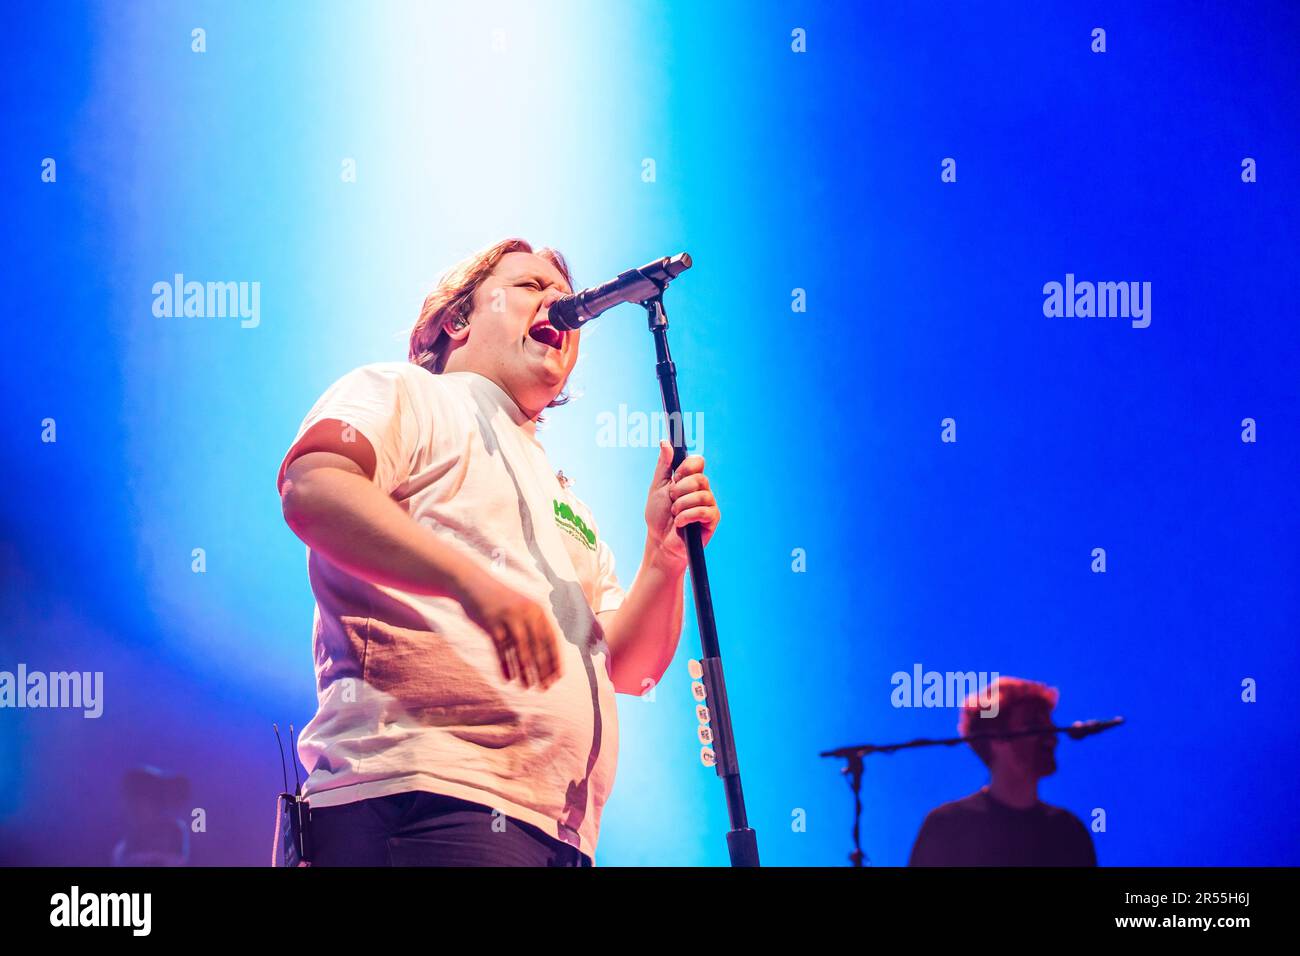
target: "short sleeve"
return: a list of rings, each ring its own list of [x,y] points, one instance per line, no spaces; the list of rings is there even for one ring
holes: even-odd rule
[[[625,600],[625,593],[618,581],[615,571],[615,560],[613,552],[604,539],[600,537],[597,544],[598,575],[595,592],[594,610],[596,614],[616,610]]]
[[[298,443],[315,424],[328,420],[338,420],[353,428],[371,444],[376,458],[374,482],[390,494],[410,476],[414,456],[420,441],[420,419],[407,385],[405,363],[375,363],[352,370],[333,383],[320,397],[304,419],[292,444],[282,460],[279,475],[281,479]]]
[[[1076,846],[1076,856],[1072,862],[1074,866],[1093,867],[1097,866],[1095,846],[1088,826],[1076,816],[1069,814],[1073,823]]]
[[[913,846],[908,863],[908,867],[930,867],[947,865],[944,856],[945,837],[942,818],[932,810],[924,819]]]

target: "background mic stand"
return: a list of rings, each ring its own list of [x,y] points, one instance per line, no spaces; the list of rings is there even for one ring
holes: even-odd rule
[[[1005,740],[1019,737],[1064,734],[1076,741],[1116,727],[1126,722],[1118,716],[1107,720],[1077,721],[1069,726],[1048,725],[1016,731],[984,733],[938,739],[920,738],[905,742],[879,745],[867,744],[854,745],[821,752],[820,757],[843,759],[847,762],[841,772],[849,777],[849,785],[854,797],[853,851],[848,855],[854,867],[863,867],[865,857],[860,840],[860,828],[862,812],[861,789],[865,756],[877,753],[889,754],[902,750],[936,746],[955,746],[970,743],[974,739],[993,740]]]
[[[756,833],[748,824],[725,684],[700,527],[697,522],[681,528],[687,547],[691,581],[702,650],[701,667],[707,705],[707,717],[702,717],[701,740],[707,742],[711,734],[716,760],[715,769],[724,784],[731,829],[727,834],[727,844],[732,867],[758,867],[759,863]],[[667,339],[667,318],[662,298],[668,282],[656,282],[658,293],[640,304],[647,310],[649,328],[654,338],[657,360],[656,370],[673,451],[671,468],[674,472],[687,455],[675,367],[670,355]],[[706,718],[710,726],[702,726]]]

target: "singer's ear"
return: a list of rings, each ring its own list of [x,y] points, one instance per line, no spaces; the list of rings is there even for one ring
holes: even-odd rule
[[[469,331],[469,319],[467,315],[462,314],[458,314],[448,319],[444,320],[442,327],[443,331],[452,339],[456,341],[462,341],[468,337]]]

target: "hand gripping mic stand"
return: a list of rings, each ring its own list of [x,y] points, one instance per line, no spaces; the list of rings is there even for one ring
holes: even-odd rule
[[[716,774],[723,779],[731,828],[726,836],[732,867],[758,867],[759,861],[756,833],[748,825],[729,707],[723,677],[722,663],[706,566],[700,524],[692,523],[682,529],[687,546],[691,580],[702,651],[701,664],[716,758]],[[654,279],[658,292],[640,303],[646,309],[649,329],[654,338],[657,361],[656,370],[673,450],[671,468],[674,472],[687,455],[675,367],[671,358],[667,338],[668,321],[662,298],[669,280]],[[686,267],[690,266],[690,258],[683,255]]]

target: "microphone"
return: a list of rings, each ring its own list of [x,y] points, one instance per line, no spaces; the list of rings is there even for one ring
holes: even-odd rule
[[[610,281],[558,299],[550,305],[548,316],[551,324],[564,331],[572,331],[611,308],[624,302],[642,303],[657,296],[670,281],[691,267],[692,261],[688,253],[679,254],[659,259],[639,268],[627,271]]]
[[[1063,728],[1064,732],[1072,739],[1076,740],[1105,731],[1124,723],[1124,718],[1118,716],[1109,720],[1092,720],[1076,722],[1069,727]]]

